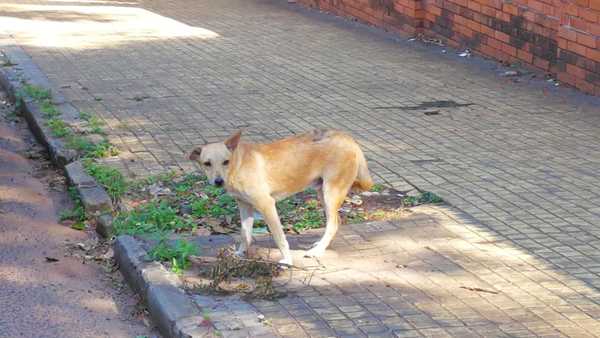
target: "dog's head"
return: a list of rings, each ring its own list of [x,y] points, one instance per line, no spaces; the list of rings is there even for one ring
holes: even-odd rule
[[[219,186],[223,186],[227,177],[229,166],[229,161],[232,153],[237,147],[239,143],[241,135],[241,131],[239,131],[223,142],[207,144],[207,145],[197,147],[190,153],[189,158],[190,160],[198,162],[207,176],[209,183]]]

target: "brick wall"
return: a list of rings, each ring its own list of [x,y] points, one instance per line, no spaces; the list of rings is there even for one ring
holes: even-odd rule
[[[391,31],[412,34],[421,33],[443,37],[452,47],[469,48],[482,54],[503,61],[525,63],[553,74],[562,82],[572,85],[585,92],[600,96],[600,0],[298,0],[300,3],[344,16],[351,16]]]

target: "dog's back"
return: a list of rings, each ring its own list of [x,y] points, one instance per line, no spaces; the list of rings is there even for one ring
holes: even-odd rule
[[[352,189],[369,190],[373,184],[364,155],[356,141],[349,135],[343,132],[335,130],[324,130],[320,129],[263,144],[241,144],[232,156],[229,180],[235,190],[236,181],[246,182],[253,177],[259,181],[269,182],[271,192],[275,195],[286,196],[303,190],[318,180],[334,179],[340,175],[345,176],[343,180],[353,179]],[[265,175],[264,181],[256,176]]]

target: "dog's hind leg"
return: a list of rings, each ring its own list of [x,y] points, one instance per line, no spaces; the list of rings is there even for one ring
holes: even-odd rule
[[[241,229],[241,241],[237,250],[236,253],[239,256],[245,256],[249,247],[250,247],[252,240],[252,232],[254,220],[254,209],[251,205],[241,201],[238,201],[238,206],[240,211]]]
[[[349,190],[352,183],[353,177],[347,180],[340,180],[344,183],[341,186],[330,182],[325,182],[323,186],[322,199],[324,203],[324,207],[327,220],[325,233],[321,239],[313,245],[311,249],[306,252],[305,256],[310,257],[318,257],[322,256],[337,232],[339,225],[339,219],[338,210],[341,206]]]
[[[274,240],[282,255],[280,263],[292,265],[292,258],[288,243],[286,238],[277,212],[275,200],[271,196],[267,195],[266,196],[262,196],[253,203],[254,207],[262,214]]]

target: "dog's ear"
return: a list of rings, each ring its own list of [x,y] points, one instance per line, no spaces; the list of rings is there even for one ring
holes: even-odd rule
[[[202,147],[195,147],[191,153],[190,152],[189,158],[190,160],[195,161],[200,157],[202,149]]]
[[[237,147],[239,143],[242,132],[240,129],[238,132],[231,136],[224,142],[226,146],[230,151],[234,151]]]

